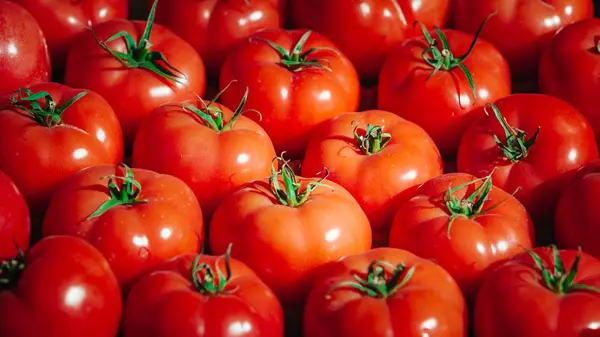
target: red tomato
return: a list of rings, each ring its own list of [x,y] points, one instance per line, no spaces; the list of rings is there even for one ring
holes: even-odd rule
[[[140,275],[164,261],[182,254],[196,253],[200,250],[204,236],[201,210],[193,193],[184,182],[172,176],[159,174],[147,170],[107,165],[98,165],[83,170],[74,175],[61,186],[54,196],[46,213],[42,228],[44,236],[57,235],[70,235],[83,238],[96,247],[107,259],[121,285],[127,290]]]
[[[223,254],[231,242],[234,248],[232,256],[243,262],[255,271],[260,278],[272,289],[284,305],[297,306],[302,304],[308,293],[317,271],[325,264],[347,255],[364,252],[371,248],[371,231],[367,217],[352,196],[342,187],[325,179],[296,177],[287,161],[277,157],[282,163],[280,172],[273,169],[272,177],[247,184],[224,200],[217,209],[210,224],[209,239],[211,251],[217,254]]]
[[[125,144],[127,148],[131,147],[138,128],[144,118],[154,109],[163,103],[185,99],[193,92],[202,96],[205,89],[205,70],[201,59],[193,47],[166,28],[159,25],[153,25],[153,12],[147,22],[138,21],[112,20],[97,24],[76,37],[72,44],[66,64],[65,83],[72,86],[91,89],[102,95],[113,107],[121,124]]]
[[[539,248],[519,255],[489,274],[478,293],[474,317],[475,337],[526,337],[537,336],[560,337],[589,337],[598,336],[598,323],[600,319],[600,261],[586,254],[581,254],[574,250],[559,250],[553,248]]]
[[[533,224],[524,207],[510,194],[492,185],[492,181],[490,175],[483,181],[465,173],[451,173],[432,179],[424,184],[416,191],[415,196],[401,205],[393,222],[390,235],[390,246],[407,250],[423,258],[434,260],[452,275],[463,291],[468,302],[473,300],[484,274],[492,267],[519,253],[523,247],[531,249],[534,239]]]
[[[458,172],[465,172],[482,178],[492,172],[494,184],[504,190],[513,193],[524,205],[530,213],[537,227],[538,243],[543,245],[551,242],[552,222],[552,215],[561,191],[573,171],[598,157],[598,151],[593,132],[589,124],[581,114],[569,104],[555,97],[537,94],[515,94],[499,100],[492,105],[488,105],[474,113],[481,118],[470,126],[462,138],[457,159]]]
[[[593,2],[589,0],[540,0],[522,1],[490,0],[456,0],[454,6],[454,25],[456,29],[471,33],[475,33],[480,22],[491,13],[496,12],[496,16],[490,20],[481,37],[495,45],[508,61],[513,77],[520,79],[534,75],[537,69],[539,59],[544,48],[551,40],[556,31],[571,23],[593,16]]]
[[[106,260],[94,247],[81,239],[65,236],[56,236],[42,239],[24,255],[16,259],[0,262],[0,329],[3,337],[114,337],[118,332],[122,309],[121,294],[118,283]]]
[[[6,260],[17,256],[20,249],[25,251],[29,247],[30,239],[30,216],[28,207],[21,193],[9,177],[0,170],[0,261]]]
[[[444,26],[449,17],[450,7],[450,0],[375,0],[359,1],[337,0],[292,0],[290,4],[292,19],[296,27],[311,29],[330,38],[352,62],[356,68],[361,79],[369,83],[376,82],[386,55],[391,47],[414,35],[413,22],[418,19],[429,25]]]
[[[230,259],[228,250],[225,256],[184,255],[163,264],[137,282],[127,297],[124,318],[124,337],[179,337],[188,336],[211,337],[232,336],[283,337],[283,315],[281,306],[273,292],[265,285],[251,269],[238,260]]]
[[[454,30],[438,31],[435,39],[421,26],[425,37],[415,37],[391,49],[383,66],[379,80],[378,97],[378,105],[380,109],[393,112],[423,127],[433,139],[445,159],[455,158],[461,135],[474,118],[472,111],[490,101],[509,95],[511,91],[510,75],[507,63],[497,49],[489,43],[471,35]],[[484,30],[485,21],[480,28]]]
[[[315,176],[325,167],[330,171],[328,179],[342,186],[352,194],[368,217],[372,228],[374,246],[386,246],[389,234],[389,229],[399,203],[411,195],[419,185],[443,173],[443,165],[439,152],[431,139],[422,128],[389,112],[373,110],[363,112],[343,114],[328,121],[315,131],[308,146],[302,166],[302,176]]]
[[[291,158],[298,158],[302,156],[311,133],[318,124],[347,111],[354,111],[358,108],[360,87],[357,74],[349,60],[337,51],[333,43],[323,36],[309,31],[275,29],[277,30],[264,30],[253,35],[246,41],[239,44],[237,48],[229,54],[221,69],[220,84],[221,89],[230,84],[232,80],[238,80],[238,84],[234,85],[222,95],[222,103],[226,106],[236,106],[244,90],[248,86],[250,93],[246,107],[258,110],[262,115],[262,125],[273,141],[277,154],[286,150]],[[250,115],[255,121],[259,121],[259,115]]]
[[[306,303],[304,318],[304,335],[314,337],[359,337],[442,336],[463,337],[467,336],[467,311],[464,299],[457,284],[447,272],[435,263],[402,250],[390,248],[378,248],[365,253],[346,257],[329,265],[319,274]]]
[[[0,72],[3,76],[0,86],[0,95],[6,94],[25,86],[49,81],[51,76],[51,69],[48,48],[42,30],[34,17],[22,7],[10,1],[0,1]]]
[[[98,164],[115,164],[122,160],[123,152],[123,141],[118,121],[110,105],[97,93],[72,88],[56,83],[41,83],[0,99],[5,107],[0,110],[0,170],[10,176],[26,199],[32,212],[42,213],[56,188],[69,176],[83,168]]]

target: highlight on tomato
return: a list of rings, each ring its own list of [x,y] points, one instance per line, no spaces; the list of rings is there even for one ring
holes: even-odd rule
[[[12,180],[0,170],[0,261],[7,260],[15,257],[19,254],[19,250],[27,250],[30,243],[30,215],[28,206],[22,194]]]

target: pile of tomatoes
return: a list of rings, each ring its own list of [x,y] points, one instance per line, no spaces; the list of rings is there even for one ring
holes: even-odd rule
[[[273,337],[294,336],[317,337],[461,337],[600,336],[600,130],[600,19],[595,18],[593,1],[405,0],[92,0],[80,1],[0,0],[0,289],[0,337]],[[141,9],[146,20],[128,20],[140,16],[129,8]]]

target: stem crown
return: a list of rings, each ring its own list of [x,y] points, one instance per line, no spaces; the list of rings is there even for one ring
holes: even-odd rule
[[[221,294],[231,294],[237,291],[237,287],[233,289],[226,290],[228,283],[232,276],[230,264],[231,245],[230,243],[224,256],[220,256],[215,263],[215,270],[209,265],[205,263],[200,264],[201,255],[196,256],[193,262],[191,274],[192,283],[194,286],[200,293],[211,296],[215,296]],[[218,265],[223,258],[225,261],[225,275]]]
[[[390,142],[392,138],[391,134],[383,132],[383,126],[375,126],[371,124],[368,124],[364,136],[359,135],[358,132],[359,125],[358,122],[354,121],[353,124],[355,127],[353,131],[354,137],[356,140],[360,149],[364,154],[371,155],[379,152]]]
[[[527,157],[530,149],[535,143],[539,134],[541,127],[538,127],[532,137],[527,140],[527,134],[525,131],[512,127],[502,115],[499,109],[493,103],[487,103],[484,108],[485,113],[489,115],[488,108],[491,108],[496,118],[501,125],[505,133],[505,140],[503,143],[495,133],[493,136],[496,143],[503,153],[505,157],[513,163],[515,163]]]
[[[29,89],[25,88],[17,90],[10,98],[10,103],[16,108],[24,111],[28,113],[34,121],[43,126],[50,127],[61,125],[63,122],[62,115],[64,111],[87,94],[87,91],[83,91],[74,96],[61,106],[59,107],[48,92],[42,91],[35,93]],[[43,99],[46,105],[42,106],[38,101]],[[23,105],[23,101],[29,103],[30,107]]]
[[[0,261],[0,291],[14,288],[26,267],[25,254],[23,250],[17,247],[18,249],[18,256],[13,259],[2,261]]]

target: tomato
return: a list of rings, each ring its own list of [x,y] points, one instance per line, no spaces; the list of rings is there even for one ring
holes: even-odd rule
[[[522,1],[487,0],[456,0],[453,7],[453,13],[454,25],[456,29],[471,33],[477,31],[479,22],[491,13],[496,12],[496,16],[490,20],[481,37],[493,44],[498,48],[509,63],[512,75],[517,79],[522,79],[534,75],[537,70],[538,62],[544,48],[552,39],[556,31],[571,23],[593,16],[593,2],[589,0],[544,0]]]
[[[579,253],[575,250],[557,250],[555,246],[550,248],[540,248],[520,254],[510,261],[495,270],[487,277],[478,293],[474,316],[475,335],[479,337],[502,337],[506,336],[517,337],[544,336],[553,337],[587,337],[598,336],[598,323],[600,319],[600,261],[586,254]]]
[[[497,49],[489,43],[465,33],[454,30],[442,30],[437,32],[437,38],[433,38],[423,25],[420,25],[425,36],[412,38],[391,49],[384,63],[379,80],[378,95],[378,105],[379,109],[393,112],[423,127],[434,140],[444,158],[450,160],[455,157],[461,135],[474,118],[472,111],[490,101],[509,95],[511,91],[510,75],[507,63]],[[483,22],[479,29],[485,30]]]
[[[22,7],[12,2],[2,0],[0,4],[0,71],[3,76],[0,86],[0,95],[6,94],[25,86],[49,81],[51,76],[50,60],[46,41],[39,24],[29,12]]]
[[[106,260],[94,247],[79,238],[64,236],[56,236],[42,239],[24,255],[12,260],[0,262],[0,329],[3,337],[29,337],[33,336],[46,337],[114,337],[118,331],[122,308],[121,294],[118,283]]]
[[[184,255],[158,266],[154,271],[137,282],[127,297],[124,319],[124,337],[143,337],[216,336],[244,336],[283,337],[283,315],[281,306],[273,292],[263,283],[253,271],[240,261],[231,259],[229,249],[225,256],[191,255]]]
[[[98,164],[117,164],[123,157],[123,141],[118,121],[110,105],[97,93],[72,88],[56,83],[41,83],[19,91],[0,99],[4,108],[0,109],[0,170],[10,176],[26,199],[33,213],[42,213],[54,191],[67,177],[83,168]]]
[[[499,100],[475,112],[481,118],[470,126],[462,138],[457,159],[457,170],[482,177],[492,173],[494,184],[504,190],[514,194],[524,204],[537,226],[538,244],[543,245],[552,241],[552,215],[561,191],[574,170],[597,158],[598,152],[592,129],[587,121],[575,108],[558,98],[537,94],[515,94]]]
[[[227,57],[221,70],[220,87],[223,88],[235,80],[239,82],[223,93],[221,102],[226,106],[236,106],[246,87],[250,88],[246,107],[258,110],[262,115],[262,122],[259,115],[254,114],[249,116],[261,124],[273,141],[277,153],[286,151],[291,158],[298,158],[302,156],[311,133],[318,124],[347,111],[357,111],[360,95],[360,86],[357,74],[349,60],[338,51],[332,42],[325,37],[311,31],[272,29],[255,33],[247,40],[239,44]]]
[[[205,70],[201,59],[193,47],[166,28],[153,23],[153,10],[147,22],[138,21],[112,20],[96,24],[75,38],[67,58],[65,74],[65,83],[70,86],[86,88],[98,92],[109,102],[116,112],[123,130],[123,135],[126,148],[130,148],[140,123],[152,110],[164,103],[193,97],[190,92],[203,96],[205,88]]]
[[[30,239],[30,216],[28,207],[21,193],[9,177],[0,170],[0,261],[9,259],[18,255],[19,249],[25,250],[29,247]]]
[[[447,272],[433,262],[419,257],[409,252],[392,248],[379,248],[364,253],[346,257],[329,265],[319,274],[306,303],[304,319],[304,335],[314,337],[352,337],[356,336],[389,337],[412,336],[450,336],[463,337],[467,335],[467,311],[464,299],[457,284]]]
[[[361,79],[368,83],[376,82],[381,68],[389,49],[410,37],[414,36],[413,22],[418,19],[429,25],[444,26],[449,17],[451,1],[447,0],[376,0],[358,1],[336,0],[292,0],[290,3],[292,20],[297,27],[310,29],[329,37],[352,62],[356,68]]]
[[[460,286],[468,302],[473,300],[482,279],[486,272],[494,266],[521,252],[523,247],[531,249],[534,239],[533,224],[524,207],[510,194],[492,185],[491,175],[482,180],[465,173],[451,173],[432,179],[418,188],[414,196],[399,207],[390,232],[390,246],[407,250],[425,259],[432,259],[451,274]]]
[[[58,189],[51,202],[44,218],[42,228],[43,236],[60,235],[70,235],[83,238],[97,248],[106,258],[124,290],[128,290],[132,283],[143,273],[164,261],[182,254],[199,252],[204,236],[201,210],[193,193],[182,180],[175,177],[141,169],[131,169],[126,166],[98,165],[83,170],[74,175]]]
[[[212,253],[221,254],[225,252],[229,244],[233,244],[232,256],[243,262],[255,271],[260,278],[273,290],[284,306],[294,307],[301,306],[320,267],[327,263],[347,255],[364,252],[371,248],[371,231],[367,217],[352,196],[343,187],[325,179],[297,177],[293,172],[287,160],[277,158],[281,163],[281,169],[273,172],[271,177],[253,182],[247,184],[223,200],[217,209],[212,219],[209,233],[209,242]]]
[[[410,196],[420,184],[443,173],[443,166],[439,152],[431,139],[422,128],[389,112],[373,110],[363,112],[343,114],[330,120],[317,129],[310,140],[302,166],[302,176],[314,176],[326,166],[330,173],[328,179],[342,186],[354,196],[368,217],[373,231],[374,246],[385,246],[389,235],[389,229],[399,202]]]

